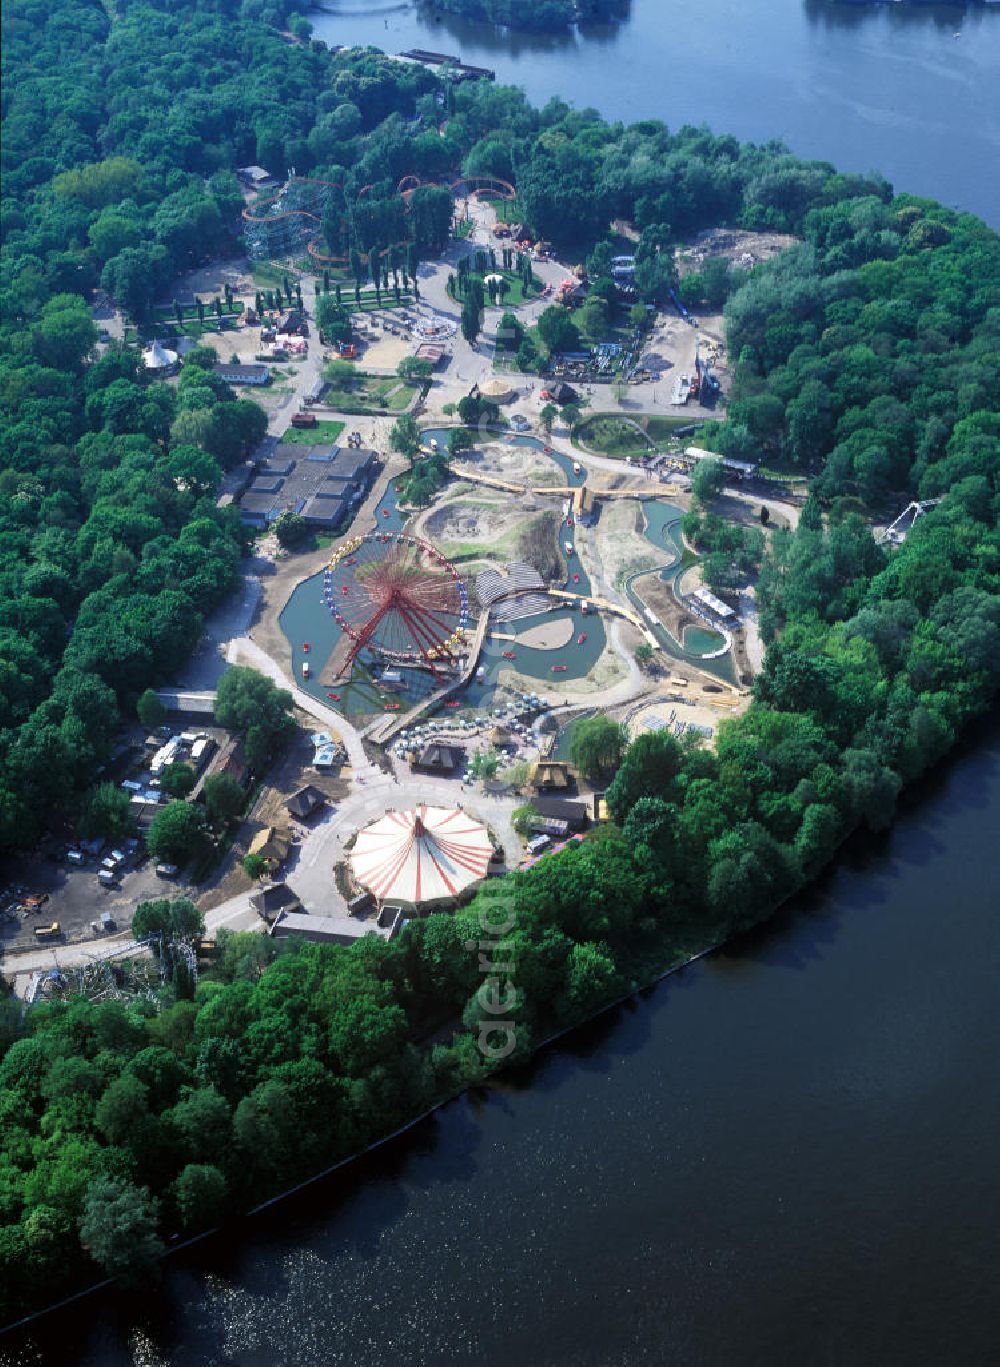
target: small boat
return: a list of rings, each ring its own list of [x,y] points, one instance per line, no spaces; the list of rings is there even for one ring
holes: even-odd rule
[[[328,692],[327,695],[328,699],[339,702],[341,699],[341,694],[334,692]]]
[[[345,584],[346,585],[342,585],[342,594],[347,595],[349,591],[349,586]]]
[[[345,567],[349,566],[353,566],[357,564],[356,558],[352,557],[345,560],[344,563]]]
[[[395,711],[400,710],[402,704],[398,703],[393,703],[389,704],[385,704],[384,710],[389,711]]]
[[[573,543],[567,540],[564,544],[564,548],[566,555],[571,557],[574,553]]]
[[[553,449],[549,446],[545,446],[543,449],[545,454],[551,454]]]
[[[516,658],[515,651],[503,651],[503,658],[511,660]]]
[[[574,583],[580,583],[580,577],[578,573],[574,573],[572,577]]]
[[[308,679],[310,676],[310,666],[308,661],[303,663],[302,672],[303,678]]]
[[[303,642],[302,648],[305,653],[308,653],[310,649],[310,642]]]
[[[578,462],[573,462],[573,474],[579,476],[582,472],[582,465]]]
[[[565,665],[553,665],[551,668],[551,672],[556,673],[566,672],[568,667]]]
[[[585,642],[587,638],[586,633],[580,633],[577,638],[577,644],[581,645]]]
[[[395,492],[398,494],[402,493],[402,486],[398,485],[394,486]]]
[[[449,708],[456,708],[460,706],[460,700],[449,700],[445,702],[445,706]]]
[[[390,510],[386,508],[382,510],[382,514],[384,518],[388,518],[390,515]]]
[[[574,519],[570,513],[566,518],[566,526],[571,528],[574,524]]]

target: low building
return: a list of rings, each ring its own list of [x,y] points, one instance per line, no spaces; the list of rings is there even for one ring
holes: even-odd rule
[[[466,754],[463,748],[431,741],[411,762],[411,767],[416,771],[436,773],[452,773],[465,763]]]
[[[260,363],[217,363],[214,367],[214,372],[230,384],[242,384],[256,386],[266,385],[270,379],[270,371],[268,366]]]
[[[250,905],[268,925],[272,925],[279,915],[286,913],[293,913],[301,910],[301,902],[295,893],[284,883],[277,883],[262,889],[250,897]]]
[[[285,806],[290,815],[300,820],[308,820],[317,811],[326,805],[326,795],[313,785],[307,785],[295,793],[286,801]]]
[[[429,362],[435,369],[439,366],[445,354],[445,348],[439,344],[426,342],[419,345],[415,352],[415,359]]]
[[[377,456],[373,450],[343,446],[282,444],[261,467],[239,502],[243,521],[259,530],[270,526],[286,510],[300,515],[311,525],[324,530],[335,530],[351,518],[366,495],[377,466]]]
[[[348,945],[367,934],[375,933],[369,923],[346,918],[342,919],[307,914],[298,909],[297,911],[281,911],[272,923],[270,933],[276,939],[295,937],[311,942]]]
[[[587,803],[570,801],[562,799],[538,796],[532,798],[531,806],[538,813],[540,824],[538,828],[549,834],[563,835],[584,830],[590,821]],[[550,825],[559,828],[550,830]]]
[[[306,335],[308,330],[305,317],[301,310],[295,308],[291,308],[284,311],[278,319],[275,330],[280,335],[290,336],[295,335]]]
[[[292,847],[291,833],[285,829],[272,826],[264,826],[254,837],[248,849],[249,855],[262,857],[271,869],[280,868],[287,859]]]
[[[574,785],[573,771],[570,765],[562,761],[540,760],[532,767],[529,778],[530,786],[535,793],[562,792],[570,791]]]

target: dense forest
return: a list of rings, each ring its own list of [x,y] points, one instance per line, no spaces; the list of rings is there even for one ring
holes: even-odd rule
[[[522,213],[537,233],[587,255],[598,279],[612,251],[611,218],[630,217],[642,231],[636,281],[654,298],[673,277],[673,245],[721,221],[794,233],[800,244],[750,273],[688,287],[721,289],[735,364],[735,392],[714,444],[814,476],[797,531],[776,533],[760,571],[761,619],[770,647],[747,714],[721,726],[715,751],[657,732],[631,744],[607,793],[612,820],[586,841],[502,882],[459,913],[412,923],[397,941],[282,948],[257,936],[223,936],[217,963],[196,985],[175,946],[198,927],[190,904],[147,903],[137,924],[162,939],[170,970],[164,985],[131,1003],[0,1004],[0,1294],[5,1319],[104,1272],[141,1278],[170,1238],[200,1229],[304,1177],[491,1070],[496,993],[509,1002],[514,1057],[691,952],[761,919],[817,873],[851,831],[888,825],[900,791],[946,754],[964,725],[991,705],[1000,672],[998,473],[1000,445],[1000,240],[975,218],[893,193],[887,184],[698,129],[611,125],[555,100],[535,111],[517,91],[482,82],[441,90],[429,74],[368,51],[328,54],[281,4],[10,2],[4,11],[4,179],[0,346],[0,846],[31,843],[45,823],[74,818],[137,695],[176,670],[208,611],[233,587],[244,542],[237,520],[213,501],[223,470],[257,442],[263,418],[211,375],[209,355],[192,353],[176,387],[147,381],[131,349],[112,347],[97,361],[88,294],[100,284],[138,318],[183,269],[237,245],[240,199],[232,168],[250,162],[378,188],[386,206],[401,175],[492,174],[516,180]],[[869,512],[892,493],[945,496],[896,550],[875,545]],[[466,944],[493,936],[504,967],[488,974]],[[760,544],[736,548],[758,563]]]

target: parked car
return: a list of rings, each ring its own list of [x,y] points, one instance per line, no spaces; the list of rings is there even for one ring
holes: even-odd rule
[[[178,872],[178,865],[170,863],[161,863],[156,865],[155,872],[157,876],[168,878],[172,878],[176,876]]]

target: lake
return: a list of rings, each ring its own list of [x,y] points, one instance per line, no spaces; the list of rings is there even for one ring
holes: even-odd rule
[[[438,23],[408,5],[377,4],[366,9],[356,0],[325,0],[324,11],[309,12],[316,36],[331,44],[371,44],[395,54],[416,46],[444,52],[495,70],[498,80],[520,85],[537,105],[556,95],[581,107],[594,106],[609,120],[663,119],[670,127],[700,123],[757,143],[780,137],[800,156],[828,159],[844,170],[882,172],[897,189],[925,195],[976,213],[1000,229],[1000,6],[842,4],[832,0],[701,0],[696,7],[678,0],[633,0],[628,21],[555,35],[514,34],[442,14]]]

